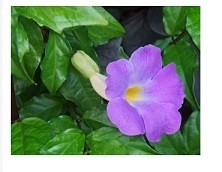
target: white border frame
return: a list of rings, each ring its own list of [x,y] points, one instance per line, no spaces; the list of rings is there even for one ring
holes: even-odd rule
[[[181,0],[176,0],[172,1],[168,0],[162,1],[158,0],[148,1],[129,1],[123,2],[112,0],[82,0],[78,1],[72,0],[4,0],[0,4],[3,5],[1,9],[1,49],[0,74],[1,92],[0,96],[1,104],[1,127],[1,144],[3,172],[7,172],[20,171],[24,172],[55,171],[75,171],[79,170],[86,171],[139,171],[143,170],[152,171],[169,171],[173,172],[201,171],[215,170],[222,169],[218,162],[221,158],[217,157],[221,152],[221,120],[221,90],[222,86],[221,81],[221,60],[222,58],[220,54],[221,44],[219,36],[222,28],[217,24],[221,21],[219,16],[222,16],[220,4],[213,0],[211,2],[198,0],[185,0],[186,4]],[[201,5],[201,93],[201,156],[12,156],[10,144],[10,108],[11,104],[10,97],[10,79],[10,53],[11,49],[10,28],[10,22],[11,18],[10,10],[11,6],[16,6],[18,5],[41,6],[72,5],[76,5],[80,6],[84,5],[88,6],[92,5],[107,6],[164,6],[168,5],[172,6],[180,5]],[[217,16],[219,18],[214,20]]]

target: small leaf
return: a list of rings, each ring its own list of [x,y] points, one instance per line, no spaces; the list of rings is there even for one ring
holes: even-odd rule
[[[183,129],[184,142],[186,143],[187,149],[187,153],[190,154],[200,154],[200,115],[199,111],[194,111],[189,118],[185,125]]]
[[[33,117],[31,118],[27,118],[19,122],[12,124],[11,129],[11,153],[14,155],[31,155],[38,154],[40,149],[50,140],[53,136],[54,129],[48,124],[44,121],[40,119]]]
[[[120,58],[129,59],[129,57],[125,52],[122,46],[119,46],[118,51],[118,55]]]
[[[90,153],[99,155],[98,154],[102,155],[109,154],[159,154],[149,146],[141,136],[134,137],[130,136],[126,136],[121,133],[116,129],[111,127],[104,127],[94,131],[87,136],[87,143],[90,149],[91,149]]]
[[[178,6],[165,6],[167,7],[163,7],[163,21],[165,28],[165,29],[168,34],[168,35],[173,36],[178,34],[183,30],[185,29],[187,16],[189,11],[189,7],[183,6],[182,7]]]
[[[94,9],[108,21],[108,25],[94,26],[87,26],[88,30],[89,37],[94,44],[95,46],[103,44],[107,42],[108,42],[109,39],[113,38],[122,37],[125,32],[125,31],[121,24],[110,14],[104,9],[102,7],[96,6],[98,7],[93,7]]]
[[[28,7],[16,7],[16,9],[19,13],[19,14],[32,19],[36,21],[40,26],[46,26],[58,33],[61,34],[63,30],[63,29],[76,26],[93,25],[106,25],[108,24],[105,18],[98,13],[93,7],[85,6],[74,6],[76,7],[68,6],[64,7],[64,6],[34,6],[30,6]]]
[[[41,64],[42,76],[43,83],[45,84],[51,94],[55,94],[62,84],[66,79],[68,73],[69,65],[70,67],[71,52],[71,48],[68,43],[66,39],[62,36],[52,31],[51,30],[49,37],[49,38],[46,49],[45,56]]]
[[[84,145],[85,141],[85,137],[82,131],[78,129],[72,128],[73,129],[68,129],[64,131],[57,135],[51,140],[40,150],[40,154],[51,155],[74,155],[83,154]]]
[[[33,79],[34,74],[40,62],[44,47],[43,39],[41,31],[38,25],[32,20],[28,19],[24,17],[20,17],[19,19],[21,22],[27,34],[29,46],[30,51],[24,55],[24,65],[31,78]]]
[[[77,125],[75,121],[73,121],[71,117],[66,115],[62,115],[55,118],[52,118],[48,123],[51,125],[60,132],[62,132],[70,128],[77,128]]]
[[[69,74],[66,81],[63,84],[60,90],[60,92],[64,97],[64,98],[73,102],[77,105],[77,107],[81,109],[82,112],[84,112],[88,110],[93,107],[100,107],[103,102],[102,98],[94,91],[88,79],[83,77],[74,67],[71,67],[70,70]]]
[[[53,96],[45,94],[41,94],[43,95],[33,97],[33,98],[26,103],[25,104],[20,110],[19,113],[21,119],[29,117],[37,117],[47,121],[59,115],[62,110],[63,106],[63,102],[64,102],[61,98],[57,96]]]
[[[160,48],[161,48],[162,51],[169,45],[172,40],[173,39],[169,37],[164,39],[159,39],[153,44],[156,46]]]
[[[156,149],[158,153],[163,154],[172,155],[177,154],[181,155],[185,153],[185,146],[184,142],[183,137],[180,131],[178,131],[178,132],[172,135],[164,135],[159,142],[155,143],[151,143],[152,146]]]
[[[191,7],[188,14],[186,27],[194,42],[197,46],[199,49],[200,47],[200,7]]]
[[[96,107],[93,107],[93,108],[87,111],[83,114],[83,120],[90,126],[94,129],[98,129],[105,126],[109,126],[114,127],[113,125],[108,118],[107,113],[105,109],[100,109]]]
[[[194,85],[194,73],[198,67],[199,64],[198,63],[197,55],[191,46],[191,45],[186,42],[182,41],[178,42],[177,41],[176,45],[171,45],[167,47],[164,51],[164,55],[163,60],[164,64],[166,65],[172,62],[174,62],[176,63],[177,71],[183,82],[185,86],[186,97],[187,99],[195,109],[199,109],[199,106],[196,100],[193,89]]]

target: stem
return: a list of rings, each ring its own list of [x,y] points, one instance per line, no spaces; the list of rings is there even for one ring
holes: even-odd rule
[[[83,154],[86,155],[90,155],[90,150],[87,144],[85,142]]]
[[[81,118],[75,113],[74,106],[75,106],[74,103],[70,102],[68,104],[68,111],[72,118],[76,121],[78,128],[82,130],[83,132],[83,130],[80,123],[81,122]],[[86,143],[85,141],[83,153],[85,155],[90,155],[90,150],[87,144]]]
[[[183,32],[176,37],[176,38],[175,40],[172,36],[172,44],[176,44],[176,42],[177,42],[183,38],[187,33],[187,31],[185,29]]]
[[[76,121],[78,128],[82,130],[81,127],[81,123],[80,125],[81,119],[75,112],[74,107],[75,105],[71,102],[69,102],[68,105],[68,111],[71,117]]]

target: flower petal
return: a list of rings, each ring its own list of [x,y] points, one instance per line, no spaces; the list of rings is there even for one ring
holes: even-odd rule
[[[150,79],[162,68],[162,64],[161,49],[157,47],[150,44],[149,45],[142,47],[141,47],[134,52],[131,56],[130,60],[129,61],[133,64],[134,68],[134,75],[136,75],[132,78],[136,81],[133,82],[142,82],[146,80]]]
[[[184,88],[182,80],[179,78],[176,72],[176,67],[174,63],[171,63],[165,67],[156,74],[152,80],[147,82],[145,87],[146,91],[146,95],[148,96],[150,101],[160,103],[169,103],[174,104],[174,105],[177,110],[182,106],[183,100],[185,96],[184,92]]]
[[[146,136],[148,140],[152,142],[156,142],[160,141],[162,133],[163,134],[173,134],[179,130],[181,122],[181,116],[173,104],[165,103],[158,104],[156,103],[151,103],[149,104],[144,104],[142,107],[138,108],[138,110],[144,121],[145,128],[146,132]]]
[[[107,108],[108,116],[112,123],[114,123],[121,132],[126,135],[135,135],[144,134],[145,132],[143,120],[141,116],[138,113],[128,102],[121,98],[114,98],[116,99],[112,99],[108,104]]]
[[[106,69],[107,74],[108,76],[105,82],[107,86],[105,92],[108,98],[123,97],[125,93],[128,86],[129,80],[129,78],[133,70],[133,66],[132,65],[129,61],[124,59],[120,59],[120,60],[113,62],[109,63],[109,64]]]

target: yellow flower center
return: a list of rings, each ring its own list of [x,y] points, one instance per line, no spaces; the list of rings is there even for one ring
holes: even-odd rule
[[[132,86],[134,87],[130,87],[127,89],[125,97],[128,102],[131,102],[141,100],[141,90],[142,90],[140,86]]]

